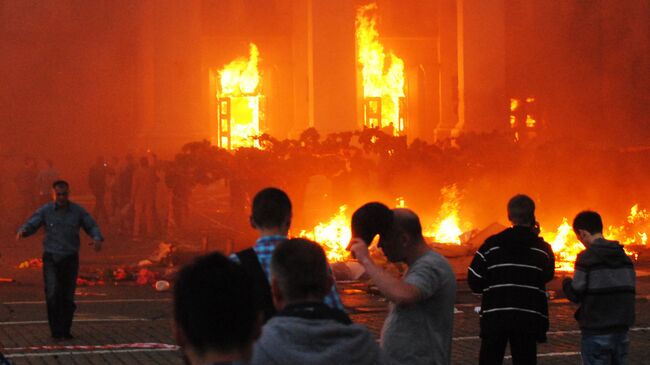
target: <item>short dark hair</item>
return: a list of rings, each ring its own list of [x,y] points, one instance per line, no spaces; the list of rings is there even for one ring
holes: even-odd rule
[[[52,185],[52,189],[54,189],[58,187],[64,187],[69,189],[69,184],[67,181],[63,180],[56,180]]]
[[[511,222],[516,225],[531,225],[535,224],[535,204],[533,200],[529,196],[522,194],[518,194],[511,198],[508,203],[507,207],[508,211],[508,217]]]
[[[218,252],[197,258],[193,263],[186,266],[179,272],[177,282],[174,289],[174,318],[187,341],[199,354],[203,354],[209,350],[228,352],[240,350],[251,344],[256,330],[257,312],[255,308],[252,281],[241,266],[233,262]]]
[[[576,215],[573,221],[573,229],[576,233],[579,229],[585,230],[591,234],[602,233],[603,231],[603,225],[601,216],[597,212],[593,211],[582,211]]]
[[[354,212],[351,219],[352,236],[361,238],[369,245],[370,245],[376,234],[383,235],[389,230],[393,220],[393,213],[390,208],[383,204],[378,202],[371,202],[365,204]]]
[[[293,238],[285,241],[279,244],[274,251],[272,258],[271,265],[272,276],[278,281],[281,293],[288,301],[300,301],[312,296],[321,297],[325,297],[331,288],[329,280],[330,272],[325,253],[322,247],[313,241],[301,238]]]
[[[292,209],[291,201],[285,192],[277,188],[269,187],[258,192],[253,199],[252,208],[252,218],[255,225],[262,228],[269,228],[280,227],[285,221],[291,217]]]

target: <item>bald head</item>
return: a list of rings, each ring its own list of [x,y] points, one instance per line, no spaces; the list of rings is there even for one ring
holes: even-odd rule
[[[392,210],[394,214],[393,223],[393,228],[409,235],[415,241],[423,239],[422,232],[422,227],[418,216],[412,210],[405,208],[397,208]]]
[[[401,208],[393,209],[393,220],[390,228],[386,234],[380,237],[379,246],[382,250],[387,258],[391,262],[409,262],[412,257],[420,250],[418,247],[427,246],[422,235],[422,229],[420,221],[417,215],[409,209]]]

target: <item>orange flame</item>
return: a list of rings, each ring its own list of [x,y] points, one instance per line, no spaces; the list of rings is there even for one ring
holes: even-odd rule
[[[650,214],[644,209],[640,211],[637,203],[630,209],[630,213],[625,224],[620,226],[610,226],[605,230],[604,234],[606,238],[618,241],[623,247],[626,253],[635,259],[638,257],[638,252],[634,249],[633,245],[646,245],[648,236],[645,230],[650,220]],[[570,272],[574,270],[574,263],[578,253],[579,253],[585,248],[576,238],[572,228],[569,224],[567,218],[563,218],[563,222],[555,232],[543,233],[542,234],[546,241],[550,242],[556,257],[556,269],[560,271],[566,271]]]
[[[304,237],[316,242],[322,246],[326,253],[329,262],[340,262],[348,260],[350,256],[350,252],[346,250],[346,248],[351,239],[350,217],[346,215],[347,205],[342,205],[339,209],[338,213],[332,217],[326,222],[319,224],[310,231],[302,230],[298,236]]]
[[[260,104],[263,97],[259,92],[260,74],[258,69],[259,51],[256,45],[252,43],[249,46],[249,58],[239,58],[225,65],[223,69],[219,71],[221,89],[217,96],[220,99],[229,99],[230,105],[229,109],[230,119],[229,136],[231,149],[242,147],[259,147],[259,142],[255,137],[260,135]],[[228,128],[224,128],[220,140],[221,147],[226,147],[228,139],[223,135],[228,135]]]
[[[567,218],[563,218],[562,223],[556,230],[555,232],[542,233],[543,238],[552,245],[551,246],[555,255],[556,266],[556,270],[560,271],[571,272],[574,270],[574,263],[577,256],[585,247],[578,241],[573,232],[571,225],[569,225]]]
[[[394,133],[397,137],[404,130],[404,126],[400,124],[399,111],[399,99],[405,96],[404,89],[405,82],[404,77],[404,62],[392,52],[388,52],[388,63],[383,45],[378,41],[379,34],[376,28],[377,19],[376,15],[377,5],[373,3],[358,8],[356,16],[356,34],[358,62],[362,65],[363,93],[364,98],[371,97],[381,97],[381,124],[376,127],[394,126]]]
[[[424,235],[428,237],[432,237],[436,242],[441,243],[460,245],[463,232],[460,226],[460,220],[459,211],[460,205],[457,187],[454,183],[453,185],[441,188],[441,193],[443,197],[443,202],[438,213],[438,218],[436,222],[425,230]]]

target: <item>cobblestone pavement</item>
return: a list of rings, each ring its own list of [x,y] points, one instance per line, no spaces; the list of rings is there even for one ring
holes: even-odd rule
[[[171,293],[158,293],[149,287],[117,286],[84,287],[79,289],[77,299],[78,306],[73,327],[74,340],[56,343],[50,338],[46,318],[40,269],[29,269],[9,272],[18,282],[10,284],[0,283],[0,345],[4,348],[3,352],[17,364],[183,364],[181,356],[175,347],[171,329]],[[580,364],[579,347],[580,335],[573,316],[575,306],[558,297],[550,304],[551,326],[548,343],[539,346],[539,364]],[[478,337],[478,315],[473,311],[479,300],[468,291],[465,281],[460,281],[456,309],[453,348],[453,364],[476,364],[480,341]],[[339,283],[339,289],[354,321],[365,325],[378,337],[387,312],[385,300],[361,283]],[[650,352],[650,277],[646,276],[639,278],[637,306],[637,320],[631,336],[630,364],[647,364]],[[550,285],[551,290],[558,287],[559,279]],[[7,276],[6,269],[0,276]],[[8,266],[2,265],[3,270]]]

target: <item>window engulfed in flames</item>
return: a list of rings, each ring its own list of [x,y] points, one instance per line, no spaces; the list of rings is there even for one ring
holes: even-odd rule
[[[236,149],[242,147],[260,147],[257,138],[260,134],[264,120],[264,97],[261,92],[261,77],[258,69],[259,53],[257,45],[250,43],[249,59],[243,58],[236,59],[223,67],[219,72],[220,88],[217,94],[218,102],[218,143],[220,147],[228,149]]]
[[[406,126],[405,113],[405,92],[404,61],[389,51],[387,57],[382,44],[378,41],[379,34],[376,28],[377,19],[376,14],[377,4],[369,4],[358,8],[356,18],[357,59],[362,68],[361,70],[363,86],[364,110],[364,125],[368,127],[375,127],[392,129],[392,133],[396,136],[404,134]]]

